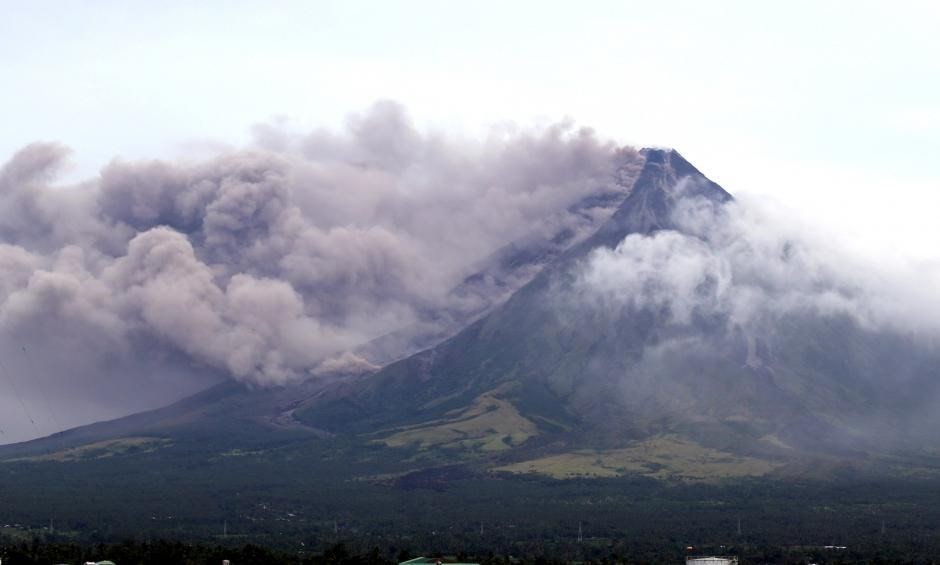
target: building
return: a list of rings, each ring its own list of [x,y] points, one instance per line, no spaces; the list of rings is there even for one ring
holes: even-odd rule
[[[690,556],[686,558],[686,565],[738,565],[738,561],[737,557],[719,556]]]
[[[476,563],[462,563],[451,561],[444,557],[420,557],[399,563],[399,565],[476,565],[480,565]]]

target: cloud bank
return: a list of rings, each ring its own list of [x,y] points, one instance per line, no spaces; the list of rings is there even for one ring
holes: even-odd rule
[[[936,289],[940,287],[940,265],[910,261],[898,256],[890,257],[859,253],[833,235],[802,223],[767,200],[738,199],[722,205],[700,198],[681,199],[672,215],[678,230],[660,231],[650,235],[631,234],[613,249],[597,248],[579,268],[573,290],[576,305],[626,313],[647,308],[663,314],[668,324],[685,327],[697,319],[719,316],[726,321],[728,328],[760,333],[771,331],[773,324],[789,314],[845,315],[867,329],[911,335],[932,342],[940,335],[940,303]]]

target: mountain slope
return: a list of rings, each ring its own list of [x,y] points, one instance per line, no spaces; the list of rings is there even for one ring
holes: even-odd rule
[[[410,406],[408,418],[417,419],[470,402],[479,395],[505,382],[512,381],[523,390],[517,395],[520,403],[545,404],[540,410],[565,418],[572,417],[563,400],[577,392],[573,376],[584,370],[600,348],[616,348],[619,356],[639,355],[649,334],[655,330],[652,319],[639,318],[628,324],[592,327],[592,320],[579,320],[577,325],[561,319],[550,298],[556,286],[570,281],[571,269],[597,247],[613,247],[629,234],[645,234],[672,226],[671,212],[681,195],[678,191],[680,180],[691,193],[719,202],[729,201],[730,195],[706,178],[674,151],[645,150],[646,163],[629,195],[609,220],[593,235],[564,253],[499,308],[439,346],[387,367],[352,395],[344,394],[333,402],[304,412],[302,417],[322,425],[342,426],[347,419],[355,419],[361,426],[372,425],[353,414],[366,413],[372,421],[380,422],[386,415],[393,420],[402,417],[389,407]]]
[[[932,440],[925,424],[940,398],[937,352],[903,336],[864,328],[844,314],[783,313],[768,332],[758,333],[730,325],[725,316],[696,312],[686,324],[670,322],[670,306],[629,308],[613,311],[570,304],[583,266],[598,249],[613,249],[629,235],[646,236],[679,228],[674,217],[680,201],[700,200],[719,207],[732,198],[674,151],[645,150],[646,163],[629,196],[595,234],[565,251],[501,306],[439,346],[390,365],[357,386],[324,396],[297,414],[302,421],[342,433],[363,433],[410,426],[429,421],[447,422],[486,397],[500,398],[540,431],[529,435],[528,448],[554,442],[564,450],[573,445],[618,448],[646,438],[675,434],[722,449],[771,457],[839,453],[852,458],[868,452],[917,449]]]
[[[497,250],[475,267],[475,271],[449,292],[449,303],[443,308],[425,313],[424,319],[416,326],[410,326],[380,337],[356,349],[357,353],[376,365],[382,366],[436,345],[487,313],[507,299],[565,252],[596,233],[598,227],[605,224],[629,195],[639,173],[636,154],[633,150],[625,151],[615,159],[615,170],[610,182],[598,187],[587,195],[545,221],[545,226]]]

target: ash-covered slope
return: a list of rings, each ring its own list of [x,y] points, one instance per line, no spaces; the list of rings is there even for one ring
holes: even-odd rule
[[[612,327],[582,327],[560,317],[554,297],[560,284],[570,283],[573,269],[593,250],[599,247],[612,248],[630,234],[645,234],[672,227],[672,210],[685,190],[717,202],[730,200],[729,194],[706,178],[673,150],[644,149],[646,162],[629,195],[610,218],[592,235],[556,258],[543,271],[496,310],[439,346],[386,367],[351,395],[345,392],[337,398],[306,412],[304,417],[322,424],[341,427],[348,417],[368,425],[359,418],[360,412],[376,420],[397,420],[404,411],[408,418],[420,419],[429,405],[433,413],[463,405],[484,392],[509,381],[526,389],[517,395],[517,401],[525,404],[531,395],[548,400],[550,410],[567,413],[562,401],[572,392],[574,373],[582,371],[588,359],[587,350],[597,350],[597,342],[608,342],[625,352],[642,350],[645,335],[653,331],[653,320],[639,316],[630,323]]]
[[[53,453],[62,453],[80,446],[93,446],[117,440],[148,438],[166,439],[210,452],[229,448],[274,447],[283,443],[323,436],[322,432],[300,424],[293,419],[291,411],[304,401],[332,384],[330,379],[320,379],[291,386],[254,389],[240,383],[227,381],[165,407],[112,420],[99,422],[63,431],[46,437],[24,442],[0,446],[0,459],[12,459],[40,457]]]
[[[645,150],[646,162],[631,191],[615,213],[593,235],[559,255],[503,305],[438,346],[391,365],[356,386],[329,393],[297,414],[300,420],[344,434],[424,427],[428,434],[400,433],[394,443],[412,440],[434,445],[433,438],[475,414],[472,408],[496,398],[504,404],[488,403],[489,410],[505,410],[527,433],[503,436],[506,444],[513,448],[559,442],[563,445],[614,447],[670,433],[725,450],[775,455],[811,452],[854,454],[862,450],[916,449],[931,441],[930,418],[937,404],[940,358],[934,350],[896,333],[864,328],[849,316],[796,309],[780,313],[759,328],[737,326],[726,313],[692,309],[686,320],[676,323],[673,303],[629,304],[607,309],[578,299],[585,266],[598,250],[615,248],[628,237],[645,237],[685,229],[677,219],[684,202],[721,208],[732,197],[672,150]],[[707,293],[716,282],[704,276],[688,293]]]
[[[356,353],[379,367],[434,346],[451,336],[504,302],[562,254],[594,235],[620,208],[625,199],[630,195],[643,161],[639,160],[634,150],[623,150],[614,160],[614,169],[609,182],[598,186],[587,195],[545,221],[545,226],[505,245],[476,265],[473,272],[449,292],[449,300],[445,307],[426,312],[421,322],[380,337],[358,348]]]

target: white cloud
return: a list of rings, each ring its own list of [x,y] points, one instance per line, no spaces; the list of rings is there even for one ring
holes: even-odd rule
[[[720,207],[703,200],[688,199],[681,202],[674,215],[681,231],[660,231],[648,236],[633,234],[625,238],[615,249],[596,249],[585,263],[573,291],[578,299],[606,310],[633,310],[645,308],[666,312],[671,323],[687,326],[695,316],[724,315],[731,327],[766,331],[775,321],[790,313],[847,314],[865,326],[935,339],[940,336],[940,265],[860,253],[827,234],[783,213],[772,202],[745,198]]]

